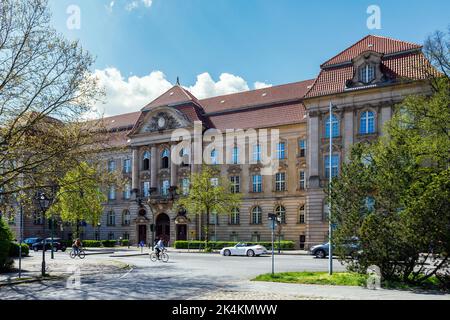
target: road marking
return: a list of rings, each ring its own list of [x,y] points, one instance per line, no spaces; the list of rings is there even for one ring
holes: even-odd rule
[[[121,279],[127,276],[130,272],[134,270],[132,267],[128,272],[119,278],[120,279]]]

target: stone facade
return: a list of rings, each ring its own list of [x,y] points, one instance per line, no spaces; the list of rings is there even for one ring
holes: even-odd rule
[[[421,51],[421,46],[384,37],[368,36],[323,64],[317,79],[200,100],[178,84],[147,105],[139,112],[105,118],[106,127],[121,138],[115,140],[118,147],[101,151],[105,167],[110,165],[115,170],[121,170],[128,183],[126,190],[115,190],[115,194],[105,205],[105,213],[99,226],[82,226],[82,237],[86,239],[109,239],[128,238],[133,245],[141,241],[149,244],[155,236],[162,236],[169,241],[201,238],[202,228],[207,222],[194,213],[174,212],[173,202],[183,189],[190,174],[200,171],[200,163],[191,150],[195,150],[199,143],[208,150],[209,130],[221,130],[222,134],[231,129],[278,129],[280,142],[284,143],[284,157],[278,161],[272,175],[261,175],[261,192],[254,192],[251,177],[262,170],[261,165],[242,161],[236,164],[219,164],[215,166],[219,175],[225,178],[238,177],[242,203],[239,208],[239,219],[225,213],[210,221],[210,236],[218,240],[253,241],[270,241],[268,213],[283,211],[285,218],[277,232],[281,238],[294,241],[297,248],[308,248],[312,245],[326,241],[328,236],[328,216],[324,190],[328,184],[326,159],[329,154],[329,122],[333,130],[332,168],[337,175],[354,142],[371,142],[382,134],[383,125],[393,116],[394,108],[409,94],[429,94],[429,88],[424,81],[425,75],[416,67],[428,64]],[[175,130],[182,130],[195,141],[184,146],[183,163],[178,165],[171,158],[171,151],[178,144],[171,139]],[[26,218],[24,237],[48,234],[48,226]],[[285,190],[276,190],[276,173],[284,173]],[[242,147],[250,158],[255,141],[248,140]],[[70,237],[68,227],[58,231],[59,236]],[[329,119],[329,105],[334,105],[332,122]],[[195,123],[201,123],[200,132],[196,132]],[[217,150],[219,154],[231,157],[222,150]],[[17,230],[17,222],[13,227]]]

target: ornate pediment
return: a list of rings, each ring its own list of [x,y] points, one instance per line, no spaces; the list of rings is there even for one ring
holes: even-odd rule
[[[174,129],[179,128],[182,126],[178,120],[173,116],[170,114],[166,112],[159,112],[157,113],[152,115],[148,122],[144,125],[141,131],[142,133],[147,132],[156,132],[166,130],[170,130]]]

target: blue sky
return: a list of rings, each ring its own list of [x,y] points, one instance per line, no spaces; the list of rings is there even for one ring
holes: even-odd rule
[[[418,43],[422,43],[426,36],[437,29],[444,30],[450,25],[450,0],[409,1],[403,0],[390,1],[370,0],[315,1],[283,0],[123,0],[50,0],[55,28],[71,39],[80,39],[83,46],[97,57],[95,69],[102,70],[109,68],[119,72],[126,84],[132,74],[138,79],[160,70],[159,78],[174,83],[178,75],[182,84],[188,87],[197,85],[199,74],[208,73],[213,82],[220,82],[220,75],[225,73],[242,78],[251,90],[256,81],[274,85],[313,78],[318,74],[320,64],[369,33],[381,35]],[[377,4],[381,10],[381,30],[369,30],[366,25],[368,5]],[[72,4],[80,7],[81,26],[80,30],[70,30],[66,27],[67,7]],[[127,7],[134,3],[136,8]]]

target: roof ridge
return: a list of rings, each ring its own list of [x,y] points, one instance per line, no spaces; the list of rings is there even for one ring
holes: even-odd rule
[[[207,98],[201,99],[198,101],[200,102],[208,100],[215,99],[222,97],[227,97],[235,95],[248,93],[253,92],[261,91],[274,88],[277,88],[290,85],[304,83],[302,82],[314,81],[317,79],[315,78],[311,79],[304,80],[288,83],[262,88],[249,90],[232,93],[227,94],[223,95],[220,95]]]
[[[399,42],[414,46],[418,48],[422,47],[423,46],[415,43],[397,39],[389,37],[371,34],[368,34],[355,43],[346,48],[323,63],[319,66],[322,68],[328,64],[331,61],[345,52],[355,47],[362,42],[368,38],[371,37],[388,40],[392,41]]]

